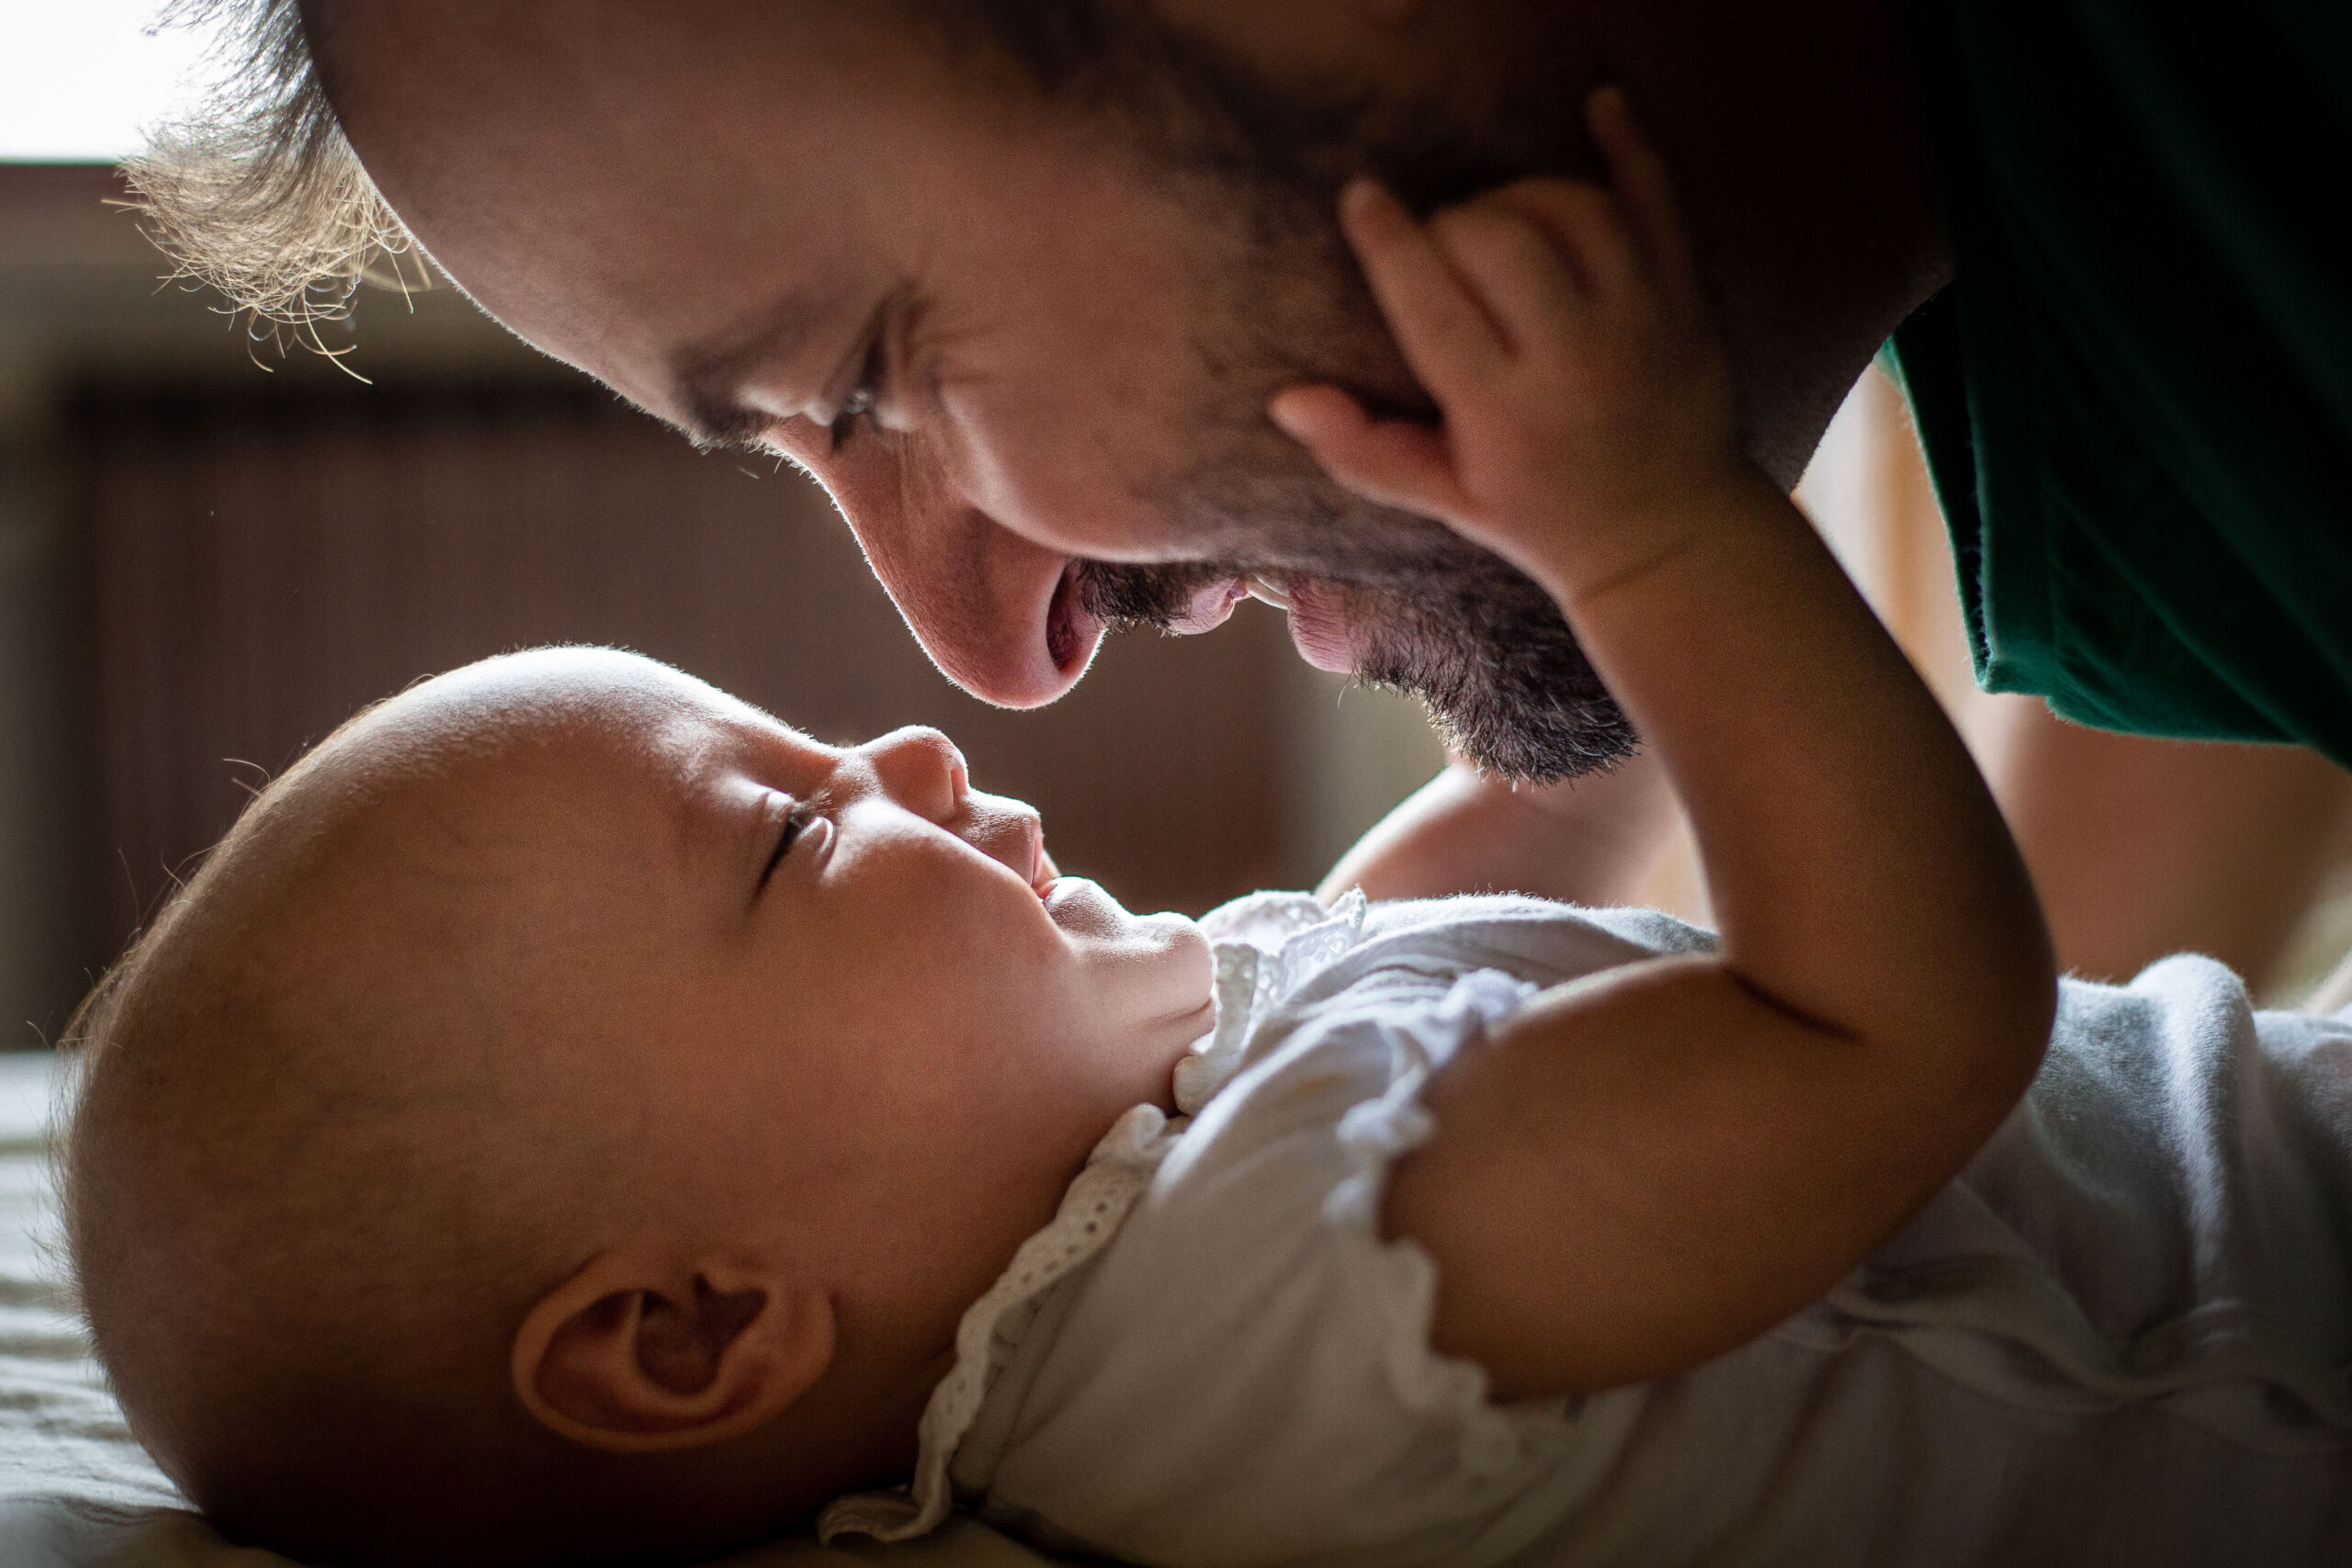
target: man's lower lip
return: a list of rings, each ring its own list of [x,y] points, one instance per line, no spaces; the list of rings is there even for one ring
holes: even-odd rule
[[[1353,672],[1355,659],[1352,636],[1335,592],[1328,586],[1311,580],[1293,579],[1288,585],[1288,626],[1295,648],[1302,659],[1312,667],[1332,673],[1348,674]]]

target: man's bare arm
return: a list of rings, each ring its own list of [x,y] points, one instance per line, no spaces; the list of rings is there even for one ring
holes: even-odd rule
[[[1520,785],[1455,761],[1368,832],[1327,876],[1317,895],[1328,901],[1357,886],[1374,899],[1433,897],[1467,893],[1514,892],[1598,908],[1636,901],[1673,838],[1678,808],[1662,767],[1645,752],[1603,772],[1550,785]]]

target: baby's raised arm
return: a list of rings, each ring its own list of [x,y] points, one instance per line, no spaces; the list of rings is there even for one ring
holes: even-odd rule
[[[2027,874],[1988,792],[1941,713],[1792,502],[1740,452],[1724,353],[1711,328],[1665,170],[1614,92],[1601,93],[1590,115],[1612,186],[1527,181],[1421,223],[1374,187],[1350,191],[1344,219],[1374,290],[1416,372],[1445,412],[1442,428],[1370,419],[1344,392],[1308,387],[1278,398],[1273,414],[1340,480],[1372,498],[1434,516],[1507,558],[1547,588],[1670,776],[1693,821],[1721,932],[1719,954],[1638,964],[1542,997],[1487,1045],[1453,1060],[1430,1086],[1435,1135],[1396,1170],[1385,1219],[1439,1261],[1438,1347],[1483,1363],[1504,1395],[1578,1392],[1667,1374],[1742,1344],[1828,1289],[1958,1171],[2017,1101],[2038,1066],[2054,1007],[2053,960]]]

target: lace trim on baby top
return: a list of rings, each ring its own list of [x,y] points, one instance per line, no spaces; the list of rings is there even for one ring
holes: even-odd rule
[[[927,1534],[944,1521],[954,1503],[948,1464],[976,1421],[990,1386],[1016,1350],[1048,1292],[1106,1245],[1198,1110],[1236,1075],[1253,1024],[1283,996],[1360,941],[1367,907],[1361,894],[1352,891],[1329,910],[1304,895],[1263,894],[1227,906],[1204,926],[1216,942],[1216,1025],[1174,1071],[1175,1119],[1147,1104],[1129,1110],[1097,1145],[1048,1224],[1023,1244],[1006,1271],[959,1322],[956,1365],[934,1391],[920,1421],[917,1469],[909,1487],[842,1496],[820,1513],[820,1542],[854,1533],[892,1542]]]
[[[1021,1246],[1009,1268],[961,1319],[956,1338],[957,1362],[931,1395],[920,1423],[917,1469],[910,1488],[842,1496],[822,1511],[817,1524],[820,1543],[850,1532],[894,1541],[927,1533],[944,1520],[953,1503],[946,1470],[955,1450],[977,1417],[990,1382],[1018,1345],[1046,1290],[1093,1255],[1115,1230],[1164,1157],[1183,1121],[1171,1122],[1156,1107],[1144,1104],[1127,1111],[1091,1152],[1087,1166],[1068,1190],[1054,1220]]]
[[[1351,890],[1329,908],[1306,895],[1260,893],[1220,908],[1202,923],[1216,943],[1216,1023],[1211,1034],[1175,1069],[1173,1086],[1177,1105],[1185,1115],[1194,1114],[1237,1074],[1257,1025],[1284,998],[1362,942],[1369,906],[1360,890]]]

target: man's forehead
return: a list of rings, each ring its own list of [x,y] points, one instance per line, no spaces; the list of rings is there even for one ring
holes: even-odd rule
[[[753,28],[741,6],[597,6],[592,17],[552,5],[498,6],[491,17],[423,0],[393,0],[388,16],[356,6],[335,29],[345,59],[336,107],[371,176],[424,247],[490,311],[546,351],[602,375],[607,353],[705,361],[728,356],[756,333],[789,325],[823,303],[807,297],[860,223],[875,120],[906,124],[849,63],[836,69],[825,35],[844,30],[794,19]],[[865,52],[914,47],[868,25]],[[665,400],[669,387],[622,387],[649,404]]]
[[[319,68],[338,112],[366,141],[418,141],[458,169],[527,148],[617,161],[642,148],[647,164],[671,187],[693,182],[699,164],[803,160],[835,130],[860,141],[870,137],[868,107],[933,105],[976,77],[886,5],[843,6],[813,0],[672,0],[656,6],[623,0],[523,0],[498,6],[469,0],[341,0],[313,34]]]

